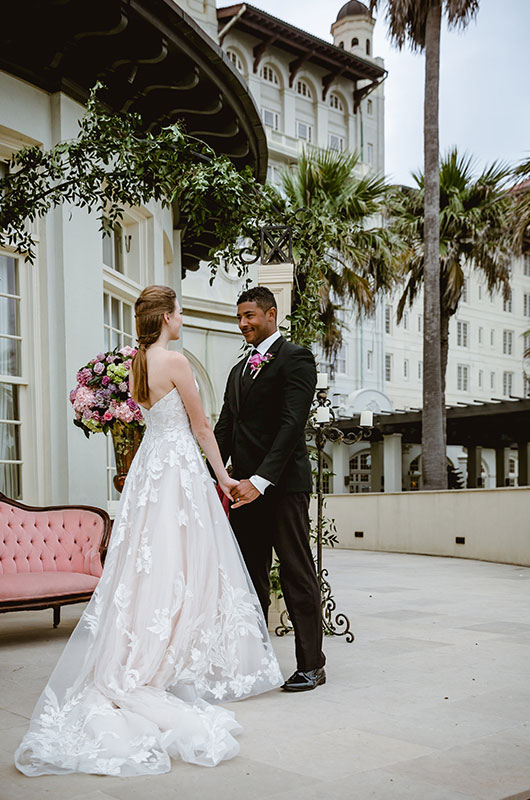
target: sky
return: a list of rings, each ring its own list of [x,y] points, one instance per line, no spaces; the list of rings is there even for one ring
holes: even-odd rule
[[[475,20],[462,32],[443,30],[441,48],[440,99],[440,147],[442,152],[453,146],[474,156],[478,169],[496,160],[515,163],[530,157],[530,0],[480,0],[480,9]],[[374,29],[374,56],[382,56],[389,74],[385,82],[385,173],[392,182],[411,184],[411,171],[421,168],[423,159],[423,112],[424,56],[412,54],[407,48],[399,52],[387,41],[385,19],[380,14]],[[331,42],[330,26],[343,3],[333,0],[252,0],[252,5]],[[229,5],[228,0],[217,0],[217,6]]]

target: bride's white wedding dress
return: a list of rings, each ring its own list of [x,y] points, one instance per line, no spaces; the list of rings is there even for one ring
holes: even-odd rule
[[[239,746],[233,735],[241,730],[232,712],[207,701],[230,702],[280,686],[282,679],[258,601],[224,511],[203,460],[178,391],[174,389],[145,412],[146,432],[129,472],[121,498],[102,577],[35,708],[29,728],[14,756],[17,768],[29,776],[78,772],[129,776],[168,772],[172,756],[209,767],[237,754]]]

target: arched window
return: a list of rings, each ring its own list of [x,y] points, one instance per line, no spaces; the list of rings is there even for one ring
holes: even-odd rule
[[[297,93],[303,97],[312,100],[313,98],[312,92],[310,88],[306,82],[302,80],[298,80],[296,85]]]
[[[368,39],[366,39],[366,54],[369,55],[370,55],[370,40]]]
[[[354,37],[351,41],[351,46],[354,47],[359,45],[359,41],[357,37]]]
[[[243,72],[243,65],[241,60],[238,54],[233,50],[227,50],[226,53],[228,57],[237,69],[238,71]]]
[[[271,83],[276,86],[279,86],[279,79],[276,73],[272,67],[267,65],[262,68],[261,73],[261,77],[266,81]]]
[[[338,48],[344,49],[344,42],[342,41],[340,41],[338,46],[340,47]]]
[[[369,449],[356,454],[350,459],[349,466],[349,493],[367,493],[371,491],[371,454]]]
[[[330,93],[329,103],[331,107],[343,113],[344,109],[344,108],[343,104],[341,100],[337,95],[332,93],[331,95]]]

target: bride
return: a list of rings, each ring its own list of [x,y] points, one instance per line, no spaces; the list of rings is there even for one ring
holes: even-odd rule
[[[233,735],[242,731],[231,712],[207,701],[229,702],[278,687],[283,681],[267,632],[260,606],[198,444],[214,469],[221,488],[228,497],[237,482],[229,478],[203,410],[189,362],[182,354],[167,350],[168,342],[178,339],[183,318],[173,290],[169,287],[149,286],[139,295],[135,308],[139,349],[132,366],[131,393],[141,406],[146,424],[145,434],[125,482],[102,575],[96,589],[35,708],[29,728],[15,754],[16,767],[28,776],[79,772],[127,776],[169,772],[171,757],[210,767],[237,754],[240,748]]]

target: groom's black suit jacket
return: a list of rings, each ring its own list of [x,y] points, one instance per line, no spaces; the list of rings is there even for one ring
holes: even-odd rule
[[[311,465],[308,457],[304,431],[316,385],[316,368],[314,358],[310,351],[279,337],[266,352],[273,354],[274,358],[262,366],[255,378],[241,382],[241,376],[247,362],[247,356],[231,370],[227,383],[222,410],[214,431],[224,463],[231,457],[234,478],[242,479],[257,475],[269,480],[281,491],[288,493],[312,491]]]

